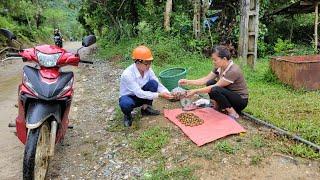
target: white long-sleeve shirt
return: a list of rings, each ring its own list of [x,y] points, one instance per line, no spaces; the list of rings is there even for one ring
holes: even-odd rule
[[[137,67],[136,68],[136,64],[131,65],[125,69],[121,76],[120,85],[120,97],[126,95],[134,95],[142,99],[147,99],[151,100],[159,97],[159,91],[160,93],[165,92],[169,92],[167,88],[162,85],[151,68],[150,67],[148,71],[144,72],[144,76],[142,77]],[[142,90],[142,87],[150,80],[154,80],[158,82],[158,88],[157,92],[146,91]]]

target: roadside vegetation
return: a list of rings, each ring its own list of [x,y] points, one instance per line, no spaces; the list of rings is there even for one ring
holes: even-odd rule
[[[243,69],[248,83],[250,94],[250,101],[248,106],[244,111],[249,113],[256,117],[266,121],[317,144],[320,144],[320,104],[318,103],[320,99],[320,91],[315,91],[295,90],[279,81],[271,71],[269,65],[270,56],[287,55],[292,55],[315,54],[312,46],[312,42],[305,40],[300,34],[294,34],[289,41],[285,28],[289,28],[281,22],[286,21],[284,17],[278,16],[273,24],[266,25],[261,23],[258,48],[259,56],[255,70],[248,68],[241,59],[234,59]],[[179,7],[174,14],[172,22],[173,23],[171,31],[165,33],[159,24],[152,24],[153,20],[145,17],[140,20],[135,28],[138,34],[130,33],[120,35],[121,32],[108,29],[108,33],[102,32],[100,42],[101,51],[100,56],[108,60],[115,61],[120,65],[125,67],[132,63],[131,57],[131,51],[136,45],[144,44],[152,49],[155,57],[153,69],[158,73],[167,68],[174,67],[184,67],[188,69],[187,78],[197,78],[205,75],[212,70],[212,63],[210,58],[206,57],[203,50],[210,44],[208,34],[204,34],[201,40],[196,40],[192,38],[192,31],[182,32],[185,24],[189,25],[188,15],[181,11],[186,7],[178,6]],[[311,158],[320,158],[320,155],[316,153],[311,149],[303,145],[294,143],[290,146],[285,148],[281,147],[281,151],[293,155]],[[309,15],[296,16],[291,22],[295,24],[293,31],[308,27],[308,33],[312,35],[312,28],[313,20],[302,21],[307,17],[312,17]],[[124,24],[122,32],[131,32],[132,26],[126,25],[129,22],[120,22]],[[213,33],[214,44],[219,44],[219,39],[218,33]],[[234,152],[227,146],[222,146],[228,148],[227,152]],[[260,159],[256,156],[255,162]],[[180,27],[176,22],[180,23]],[[282,26],[276,26],[282,24]]]
[[[236,49],[239,33],[239,24],[240,18],[238,7],[237,1],[228,1],[227,9],[219,15],[219,19],[208,28],[203,27],[200,38],[194,38],[192,26],[193,10],[193,1],[180,0],[174,1],[169,30],[165,31],[163,27],[163,17],[166,1],[154,0],[143,0],[132,3],[116,0],[103,1],[79,0],[65,1],[61,0],[49,1],[38,0],[35,7],[34,1],[23,0],[19,1],[10,0],[0,4],[0,26],[11,30],[23,40],[30,43],[47,41],[51,42],[51,35],[54,28],[59,27],[67,38],[79,38],[86,34],[96,34],[98,41],[100,59],[111,61],[114,65],[124,68],[132,63],[131,52],[134,47],[144,44],[153,50],[154,60],[152,67],[157,74],[168,68],[175,67],[183,67],[187,69],[187,79],[194,79],[207,75],[212,69],[212,61],[208,55],[208,51],[212,46],[225,43],[227,39],[234,43],[231,48]],[[312,37],[314,18],[312,14],[298,15],[294,16],[290,19],[285,16],[266,16],[267,12],[298,0],[262,0],[261,5],[258,46],[258,58],[255,69],[249,68],[242,59],[237,59],[235,55],[233,60],[241,66],[248,84],[250,97],[249,104],[244,111],[252,115],[319,145],[320,141],[320,91],[295,90],[291,87],[280,82],[270,69],[269,62],[272,56],[311,55],[316,53],[312,47],[314,42]],[[124,128],[122,122],[122,115],[119,108],[114,108],[113,119],[104,130],[114,133],[120,141],[125,139],[129,141],[129,149],[122,151],[131,153],[129,158],[146,159],[157,163],[149,165],[143,175],[143,179],[193,179],[195,172],[201,171],[199,159],[209,161],[213,167],[223,164],[248,165],[259,166],[263,159],[277,152],[320,161],[320,154],[307,146],[269,132],[260,127],[253,126],[243,134],[223,138],[199,148],[186,138],[180,130],[174,126],[154,125],[145,125],[140,121],[141,117],[138,112],[134,117],[134,124],[130,129]],[[231,26],[227,28],[223,21],[225,17],[232,18]],[[91,154],[82,150],[81,155],[88,159],[92,159]],[[215,10],[207,10],[207,17],[219,13]],[[247,125],[246,120],[240,120],[241,124]],[[106,147],[101,147],[102,152]],[[160,120],[155,118],[156,123]],[[184,162],[193,162],[189,164]]]
[[[60,0],[51,1],[41,0],[8,0],[0,2],[0,28],[4,28],[9,30],[16,34],[18,39],[26,44],[44,42],[53,44],[53,32],[55,28],[59,28],[65,40],[76,39],[80,39],[85,33],[84,29],[80,27],[80,23],[77,20],[78,11],[80,7],[79,5],[81,1],[79,0],[66,1]],[[4,46],[6,41],[3,37],[0,37],[0,46]]]

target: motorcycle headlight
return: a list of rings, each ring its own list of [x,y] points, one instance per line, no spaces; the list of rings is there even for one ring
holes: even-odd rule
[[[30,91],[37,96],[38,96],[38,93],[34,90],[33,85],[32,85],[30,80],[29,79],[26,75],[27,74],[23,73],[23,82]]]
[[[51,54],[45,54],[41,52],[38,51],[37,54],[38,60],[40,65],[41,65],[45,67],[53,67],[57,65],[57,62],[61,55],[61,53]]]

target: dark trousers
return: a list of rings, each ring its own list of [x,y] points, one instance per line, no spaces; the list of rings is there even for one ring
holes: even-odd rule
[[[143,99],[136,97],[138,96],[132,95],[124,95],[126,96],[121,96],[119,99],[119,105],[123,113],[127,116],[131,116],[131,112],[132,112],[134,108],[142,106],[144,104],[152,105],[153,100]],[[157,81],[153,80],[149,80],[142,88],[142,90],[146,91],[157,92],[158,86],[158,85]]]
[[[243,98],[238,94],[225,88],[220,87],[218,86],[214,86],[209,93],[210,99],[212,99],[216,101],[218,105],[220,110],[233,107],[239,114],[248,104],[248,99],[245,99]],[[215,84],[218,81],[212,80],[211,80],[206,83],[207,86]]]

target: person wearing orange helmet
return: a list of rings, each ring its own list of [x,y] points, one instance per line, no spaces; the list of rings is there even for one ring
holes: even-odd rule
[[[153,58],[151,50],[145,46],[142,45],[135,48],[132,53],[132,58],[134,61],[134,63],[125,69],[121,76],[120,85],[120,92],[119,105],[124,115],[124,126],[129,127],[132,125],[132,118],[131,113],[135,107],[141,107],[141,115],[158,115],[161,113],[159,111],[152,108],[152,103],[155,98],[161,97],[167,99],[172,99],[173,97],[168,90],[168,89],[161,84],[151,67],[151,65]]]

